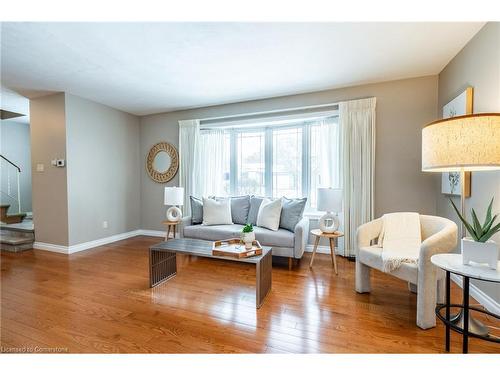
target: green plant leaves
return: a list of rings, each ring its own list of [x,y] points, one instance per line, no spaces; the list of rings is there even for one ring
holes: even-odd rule
[[[494,227],[493,225],[498,216],[497,214],[492,217],[492,206],[494,198],[493,196],[487,209],[485,220],[483,225],[481,225],[479,220],[474,209],[471,208],[472,224],[467,221],[461,214],[451,199],[449,199],[455,211],[466,228],[469,233],[476,242],[485,242],[489,240],[495,233],[500,232],[500,223],[497,223]]]
[[[249,233],[253,232],[253,225],[251,224],[247,224],[243,227],[242,232],[243,233]]]
[[[494,198],[494,196],[491,200],[487,209],[487,211],[484,226],[483,224],[483,228],[489,221],[491,221],[492,216],[491,210],[492,212],[492,206]]]

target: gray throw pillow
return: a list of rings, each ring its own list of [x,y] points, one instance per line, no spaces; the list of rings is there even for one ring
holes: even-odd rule
[[[234,224],[240,224],[244,225],[247,224],[249,210],[250,208],[250,198],[249,194],[244,196],[240,196],[230,197],[231,201],[231,210],[232,220]],[[226,199],[226,197],[220,197],[210,196],[209,198],[216,199],[214,200]]]
[[[282,201],[282,208],[280,222],[280,227],[288,230],[294,232],[295,227],[302,217],[305,207],[308,198],[293,199],[289,199],[283,196]]]
[[[233,223],[245,225],[247,223],[248,215],[250,207],[250,196],[246,195],[246,196],[231,197],[231,209],[232,219]]]
[[[193,225],[200,224],[203,222],[203,204],[202,200],[192,196],[190,196],[191,212],[191,222]]]
[[[247,219],[247,223],[249,223],[253,225],[256,225],[258,212],[261,204],[264,198],[265,197],[261,197],[253,196],[251,197],[250,198],[250,206]]]

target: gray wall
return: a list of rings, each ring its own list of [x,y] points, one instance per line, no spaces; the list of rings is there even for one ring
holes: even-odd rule
[[[69,222],[69,244],[74,245],[134,230],[140,229],[140,193],[139,118],[135,116],[89,100],[66,94],[66,124]],[[108,229],[103,228],[103,221],[108,221]]]
[[[426,214],[435,214],[435,181],[432,175],[421,172],[421,126],[436,118],[437,88],[437,76],[429,76],[318,92],[195,109],[141,117],[141,161],[143,165],[150,147],[158,141],[167,141],[178,147],[178,120],[212,117],[321,104],[373,96],[377,97],[376,170],[375,205],[376,217],[388,212],[404,210],[417,211]],[[141,207],[142,225],[143,229],[163,230],[161,223],[165,213],[163,202],[163,189],[166,185],[153,182],[142,166],[141,171]],[[178,175],[168,185],[178,185]]]
[[[493,22],[485,25],[481,30],[445,68],[439,75],[439,97],[438,112],[440,118],[442,106],[452,99],[470,85],[474,88],[473,113],[488,112],[500,112],[500,23]],[[500,213],[500,170],[491,172],[473,172],[471,179],[471,197],[466,200],[466,211],[473,207],[480,216],[484,217],[487,206],[491,197],[495,196],[494,213]],[[436,176],[437,213],[441,216],[447,217],[459,223],[457,216],[453,211],[447,197],[440,193],[440,176]],[[481,288],[487,294],[500,303],[500,289],[497,284],[473,282]],[[498,243],[500,239],[500,233],[492,238]],[[459,198],[454,202],[459,206]]]
[[[32,197],[31,166],[30,133],[29,123],[18,122],[11,120],[1,120],[1,154],[20,167],[21,171],[20,176],[20,185],[21,207],[21,212],[32,212]],[[17,200],[13,200],[2,193],[0,197],[1,204],[11,204],[17,210]],[[14,167],[9,167],[13,181],[16,179],[16,174],[11,172],[17,171]],[[4,161],[2,161],[2,168],[8,164]],[[5,186],[6,181],[2,181],[2,187]],[[17,186],[16,182],[13,183]]]
[[[51,165],[51,160],[55,158],[66,158],[65,95],[60,93],[30,100],[30,112],[32,183],[32,196],[33,218],[36,231],[36,241],[64,246],[68,246],[68,202],[66,168],[57,168]],[[36,164],[44,164],[44,172],[36,172]]]
[[[140,229],[140,177],[139,140],[139,118],[115,109],[68,94],[61,93],[30,100],[33,178],[33,211],[36,241],[65,246],[69,246],[135,230]],[[66,158],[66,168],[58,168],[51,165],[50,161],[56,158]],[[45,172],[36,172],[37,163],[44,163]],[[108,229],[103,228],[103,221],[108,221]]]

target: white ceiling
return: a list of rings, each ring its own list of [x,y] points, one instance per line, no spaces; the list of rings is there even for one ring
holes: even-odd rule
[[[139,115],[321,90],[352,85],[436,74],[449,62],[485,23],[2,23],[1,38],[1,73],[2,85],[30,98],[53,92],[64,91]]]

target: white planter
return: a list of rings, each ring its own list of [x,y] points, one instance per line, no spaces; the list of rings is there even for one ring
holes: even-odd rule
[[[246,249],[250,249],[252,246],[253,242],[255,239],[255,234],[254,232],[251,232],[247,233],[242,233],[241,240],[244,242],[245,246]]]
[[[461,247],[462,251],[463,263],[465,265],[469,264],[471,261],[477,263],[484,263],[488,264],[491,269],[497,269],[497,266],[499,254],[499,245],[494,242],[495,241],[490,240],[484,243],[474,241],[469,237],[461,239]]]

